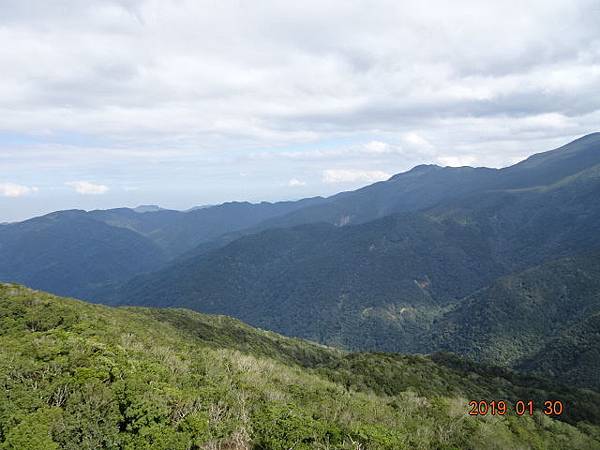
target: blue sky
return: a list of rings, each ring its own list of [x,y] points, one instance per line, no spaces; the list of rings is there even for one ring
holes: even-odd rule
[[[596,1],[461,1],[326,1],[280,2],[117,0],[0,1],[0,221],[14,221],[59,209],[86,209],[153,204],[180,209],[232,200],[279,200],[331,194],[383,179],[419,164],[505,166],[600,128],[600,4]]]

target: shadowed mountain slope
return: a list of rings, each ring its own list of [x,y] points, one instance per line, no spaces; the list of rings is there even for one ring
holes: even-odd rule
[[[598,316],[600,312],[600,253],[583,256],[564,258],[501,279],[461,301],[456,307],[436,320],[432,328],[422,340],[430,344],[422,350],[442,350],[451,351],[488,364],[510,366],[558,377],[562,380],[581,386],[600,388],[599,362]]]
[[[28,283],[34,286],[65,295],[82,295],[99,285],[109,282],[123,281],[137,274],[157,269],[167,261],[163,251],[150,240],[130,230],[113,227],[89,218],[81,211],[66,211],[52,214],[20,223],[10,224],[0,228],[0,280]]]

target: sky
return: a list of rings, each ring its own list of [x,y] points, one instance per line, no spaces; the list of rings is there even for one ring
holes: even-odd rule
[[[422,163],[502,167],[600,129],[600,0],[488,1],[304,0],[300,2],[223,0],[0,0],[0,222],[20,220],[59,209],[87,209],[154,204],[176,209],[236,200],[273,201],[336,193],[378,181]]]

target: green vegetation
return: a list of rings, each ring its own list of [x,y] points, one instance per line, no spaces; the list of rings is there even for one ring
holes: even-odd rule
[[[600,319],[600,254],[594,254],[559,259],[501,279],[463,300],[453,309],[440,316],[426,336],[422,336],[423,342],[430,342],[424,351],[444,350],[460,354],[480,362],[513,367],[554,377],[570,384],[600,389]]]
[[[383,354],[351,354],[253,328],[224,316],[208,316],[185,310],[160,310],[141,308],[110,308],[57,297],[16,285],[0,285],[0,449],[12,449],[245,449],[392,449],[567,448],[587,449],[600,448],[600,394],[593,391],[579,391],[501,370],[474,365],[444,354],[430,357]],[[467,404],[469,399],[562,399],[568,407],[561,421],[536,413],[533,417],[501,416],[472,417],[467,414]]]
[[[535,372],[558,379],[565,383],[571,383],[582,386],[590,386],[600,390],[600,313],[596,313],[584,319],[572,326],[562,331],[559,336],[546,342],[543,348],[536,353],[530,355],[516,365],[517,369]]]
[[[498,272],[496,265],[485,253],[486,238],[499,238],[510,244],[506,250],[515,252],[512,261],[522,261],[520,268],[541,262],[546,255],[531,250],[539,234],[547,241],[553,233],[576,228],[583,222],[594,223],[594,205],[588,210],[589,200],[599,193],[587,192],[589,199],[575,193],[557,200],[551,193],[543,199],[551,210],[558,207],[558,214],[546,216],[539,204],[526,204],[517,198],[520,207],[513,211],[503,211],[495,222],[496,209],[510,206],[515,200],[511,195],[497,196],[498,191],[547,193],[551,187],[577,186],[584,193],[594,179],[598,180],[600,161],[600,132],[583,137],[556,150],[539,154],[508,168],[500,169],[422,165],[384,181],[350,192],[345,192],[326,198],[314,198],[274,203],[231,202],[184,212],[151,208],[132,209],[122,208],[86,212],[80,210],[62,211],[22,222],[0,225],[0,281],[16,282],[62,295],[68,295],[105,302],[111,286],[140,274],[156,270],[179,259],[206,254],[244,236],[271,229],[322,223],[338,226],[364,224],[395,214],[412,214],[414,225],[424,221],[425,231],[407,229],[407,236],[421,238],[432,248],[440,244],[439,233],[448,234],[442,244],[457,252],[451,260],[440,259],[440,254],[424,254],[418,257],[432,273],[441,272],[450,277],[454,267],[446,265],[457,262],[469,265],[473,269],[483,263],[482,274],[472,271],[464,276],[477,284]],[[472,242],[484,252],[478,258],[461,244],[452,247],[453,233],[461,234],[456,225],[465,225],[463,239],[473,234]],[[501,226],[514,230],[514,225],[524,225],[523,234],[515,236],[487,236]],[[565,247],[549,256],[567,256],[566,250],[579,250],[580,246],[569,240]],[[323,237],[317,229],[315,236],[319,245]],[[452,216],[449,228],[441,219]],[[434,210],[424,218],[418,212]],[[464,250],[468,252],[462,261],[460,252]],[[512,265],[502,275],[512,272]],[[357,249],[350,249],[351,256]]]

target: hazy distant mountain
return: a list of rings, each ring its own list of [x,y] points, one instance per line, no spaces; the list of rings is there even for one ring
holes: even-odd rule
[[[203,205],[195,206],[184,211],[186,212],[195,211],[193,210],[205,209],[213,206],[217,206],[216,205],[211,205],[213,204],[209,205]]]
[[[169,210],[162,210],[146,212],[142,214],[131,209],[123,208],[91,211],[89,215],[112,226],[127,228],[141,234],[151,240],[162,249],[170,257],[175,257],[201,244],[213,240],[226,233],[234,232],[254,226],[268,219],[285,214],[301,208],[322,202],[323,198],[311,198],[293,202],[283,202],[273,203],[265,202],[254,204],[247,202],[231,202],[205,208],[195,209],[185,212]]]
[[[262,229],[303,224],[324,222],[339,226],[359,224],[400,212],[416,211],[431,207],[445,200],[483,189],[494,181],[495,169],[463,167],[457,168],[429,165],[420,165],[409,171],[393,176],[389,180],[376,183],[355,191],[345,192],[329,197],[325,201],[261,223],[257,229]]]
[[[598,164],[600,149],[600,133],[592,133],[576,140],[557,149],[542,153],[536,154],[513,166],[499,170],[498,187],[517,189],[538,186],[551,185],[574,174],[587,170]]]
[[[420,165],[406,172],[395,175],[388,180],[376,183],[354,191],[345,192],[332,196],[317,204],[266,220],[253,227],[225,234],[208,245],[202,245],[188,252],[189,256],[198,255],[232,241],[244,235],[279,227],[289,227],[302,224],[324,222],[339,226],[343,226],[363,223],[396,213],[424,210],[454,199],[459,199],[469,195],[497,190],[523,189],[538,186],[548,186],[562,179],[598,164],[600,150],[600,133],[594,133],[583,137],[555,150],[535,155],[513,166],[501,169],[462,167],[442,167],[434,165]]]
[[[0,280],[18,282],[65,295],[83,295],[99,284],[123,281],[139,273],[157,269],[167,261],[164,252],[150,240],[133,231],[122,228],[113,227],[88,217],[84,211],[75,210],[55,213],[23,222],[7,225],[0,228]]]
[[[548,185],[597,163],[600,134],[596,133],[580,139],[562,148],[534,156],[512,167],[500,170],[480,168],[444,168],[436,166],[419,166],[407,172],[396,175],[389,180],[371,185],[355,191],[342,193],[326,199],[314,198],[291,202],[249,204],[245,202],[235,202],[195,209],[185,212],[166,210],[153,205],[143,205],[134,209],[123,208],[86,212],[80,211],[76,214],[113,226],[135,232],[138,236],[121,232],[121,237],[132,236],[132,246],[137,247],[148,240],[158,248],[147,254],[143,264],[134,264],[123,273],[129,275],[143,272],[150,268],[157,268],[170,259],[200,255],[220,247],[242,236],[273,228],[324,222],[339,226],[363,223],[395,213],[419,211],[492,189],[526,188],[537,184]],[[11,234],[13,251],[19,251],[17,242],[42,248],[46,245],[44,236],[28,232],[26,240],[20,239],[18,230],[30,229],[10,223]],[[37,266],[38,260],[32,259],[19,270],[16,265],[0,273],[18,280],[36,280],[28,274],[46,269]],[[57,280],[53,285],[60,294],[74,291],[86,294],[91,292],[81,286],[89,284],[78,278],[71,278],[69,286],[62,287]],[[68,221],[74,214],[55,213],[55,221]],[[92,242],[79,250],[93,254],[96,250]],[[112,281],[111,277],[98,276],[94,278]],[[78,261],[79,254],[72,257],[72,261]],[[68,265],[71,261],[66,257],[63,262]],[[64,240],[69,240],[69,236],[59,236]],[[49,288],[47,284],[34,287]],[[61,265],[57,263],[57,270],[61,270]]]
[[[488,195],[479,194],[443,207],[437,207],[423,212],[398,214],[360,225],[341,228],[323,224],[269,230],[239,239],[226,246],[201,256],[184,260],[164,270],[129,282],[117,295],[120,302],[161,306],[182,306],[233,315],[258,326],[327,342],[337,342],[353,348],[375,348],[404,351],[411,348],[406,342],[378,325],[366,333],[365,323],[379,322],[387,316],[396,317],[400,323],[417,319],[421,308],[434,309],[459,299],[484,286],[500,276],[546,261],[600,246],[599,226],[600,222],[600,179],[593,178],[588,184],[571,183],[555,189],[493,192]],[[391,320],[392,329],[402,334],[404,329]]]
[[[520,189],[553,184],[559,180],[589,168],[600,162],[600,133],[594,133],[583,137],[560,148],[533,156],[520,163],[504,169],[498,169],[463,167],[442,167],[434,165],[420,165],[407,172],[395,175],[386,181],[379,182],[355,191],[341,193],[328,198],[325,202],[290,213],[264,222],[259,228],[264,229],[277,226],[289,226],[307,223],[325,222],[337,225],[345,225],[362,223],[395,213],[422,210],[465,195],[493,189]]]
[[[35,288],[43,289],[62,295],[87,296],[101,286],[117,283],[141,273],[156,270],[178,255],[225,233],[252,226],[264,220],[320,201],[320,199],[308,199],[297,202],[264,203],[256,204],[234,202],[186,213],[147,206],[134,209],[124,208],[86,212],[81,210],[62,211],[18,223],[0,225],[0,280],[24,283]]]

